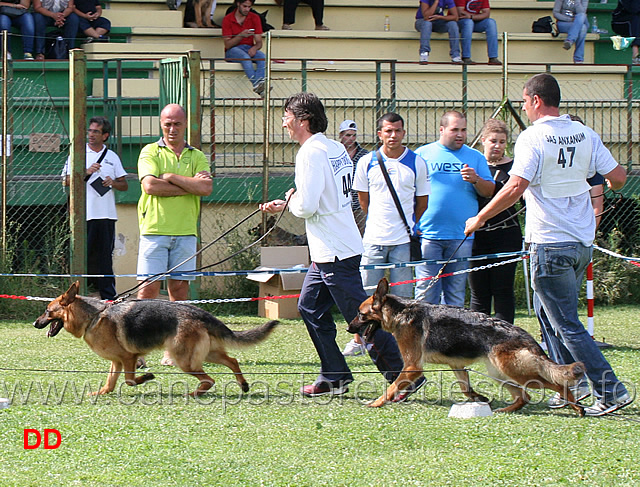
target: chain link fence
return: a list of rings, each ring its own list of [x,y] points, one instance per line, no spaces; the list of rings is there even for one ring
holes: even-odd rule
[[[411,150],[438,139],[440,116],[453,108],[467,113],[470,144],[491,115],[506,120],[513,143],[522,129],[519,119],[523,84],[530,75],[547,70],[559,78],[563,94],[562,111],[575,114],[600,134],[616,159],[628,168],[630,176],[622,201],[610,194],[599,242],[604,246],[627,253],[636,251],[639,224],[637,164],[640,138],[639,104],[631,78],[623,73],[607,73],[592,77],[560,70],[555,74],[553,65],[509,65],[504,71],[460,67],[459,75],[452,75],[450,68],[425,71],[413,65],[386,61],[275,60],[270,63],[267,85],[271,90],[266,101],[255,95],[239,65],[212,59],[202,60],[201,105],[202,148],[210,157],[215,178],[213,195],[203,202],[201,229],[202,246],[208,245],[252,211],[266,198],[282,197],[293,184],[296,147],[280,123],[286,98],[293,93],[305,90],[315,92],[324,102],[329,122],[327,136],[339,140],[338,126],[345,118],[358,123],[358,143],[371,151],[377,144],[376,120],[388,110],[402,114],[408,132],[404,142]],[[69,151],[69,100],[63,76],[42,66],[42,70],[8,74],[2,114],[6,114],[8,152],[3,170],[3,272],[12,273],[55,274],[69,272],[67,196],[60,183],[60,173]],[[158,62],[152,61],[105,60],[90,63],[88,79],[87,121],[92,115],[105,115],[113,121],[114,129],[110,144],[120,155],[134,182],[139,149],[158,138],[160,105],[153,78],[157,78]],[[263,220],[259,214],[209,248],[202,256],[203,265],[214,263],[254,241],[263,231]],[[203,279],[202,288],[216,296],[256,296],[257,285],[242,277]],[[259,251],[254,248],[211,270],[254,268],[259,264]],[[278,225],[294,235],[304,234],[304,223],[287,212]],[[132,80],[145,80],[145,97],[123,93],[122,86]],[[25,294],[24,285],[13,278],[2,278],[5,290],[15,285],[16,294]],[[44,277],[37,280],[35,295],[44,293],[54,280]],[[127,230],[137,236],[137,225],[133,221]]]

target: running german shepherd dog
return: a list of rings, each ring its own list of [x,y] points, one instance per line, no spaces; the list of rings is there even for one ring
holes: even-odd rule
[[[154,379],[154,375],[150,373],[135,377],[137,358],[155,349],[165,349],[169,351],[175,362],[183,371],[199,379],[200,385],[190,395],[197,396],[206,392],[216,382],[202,370],[204,361],[225,365],[235,373],[237,381],[244,392],[249,391],[249,386],[242,374],[236,359],[227,356],[225,345],[242,346],[257,344],[265,339],[279,322],[274,320],[247,331],[232,331],[210,313],[192,305],[161,300],[133,300],[111,305],[97,299],[77,295],[80,283],[76,281],[67,291],[49,304],[44,314],[35,320],[34,325],[38,330],[50,325],[47,336],[54,337],[63,328],[77,338],[83,338],[95,353],[111,362],[111,368],[105,385],[96,394],[105,394],[113,391],[119,375],[124,368],[126,383],[132,386]]]
[[[514,383],[531,388],[548,388],[560,393],[580,416],[584,415],[584,409],[578,404],[568,387],[576,384],[586,371],[581,361],[566,365],[559,365],[550,360],[531,335],[519,327],[481,313],[445,305],[433,305],[388,294],[389,282],[384,278],[379,282],[375,293],[361,304],[358,314],[348,327],[350,333],[360,332],[368,323],[367,335],[378,327],[392,333],[396,339],[404,361],[404,369],[383,395],[372,403],[371,407],[381,407],[423,374],[423,362],[449,365],[458,379],[462,392],[473,401],[490,402],[472,389],[465,366],[478,361],[485,362],[490,376],[506,381],[505,386],[513,396],[514,403],[495,412],[514,412],[529,402],[529,396],[524,388],[518,387]]]

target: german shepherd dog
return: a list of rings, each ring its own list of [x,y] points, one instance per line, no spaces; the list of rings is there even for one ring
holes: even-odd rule
[[[75,281],[66,292],[51,302],[44,313],[34,321],[34,326],[40,330],[50,324],[47,337],[55,337],[62,328],[77,338],[83,337],[88,345],[95,353],[112,362],[106,384],[96,394],[105,394],[113,391],[120,373],[124,369],[126,383],[131,386],[137,385],[153,379],[154,375],[150,373],[139,376],[135,374],[137,359],[152,350],[162,348],[168,350],[176,363],[183,371],[200,379],[199,387],[189,395],[197,396],[206,392],[216,381],[203,371],[202,365],[204,361],[225,365],[235,373],[237,381],[244,392],[249,391],[249,385],[243,376],[236,359],[227,356],[225,345],[244,346],[256,344],[266,339],[279,322],[274,320],[248,331],[232,331],[210,313],[192,305],[161,300],[133,300],[110,305],[97,299],[78,295],[79,282]]]
[[[348,331],[352,333],[360,332],[368,325],[365,335],[369,335],[378,327],[392,333],[396,339],[404,361],[404,369],[381,397],[369,405],[377,408],[391,400],[403,389],[421,376],[423,363],[446,364],[452,368],[463,393],[473,401],[490,402],[487,398],[474,391],[470,385],[468,373],[463,367],[478,361],[484,361],[491,376],[505,382],[505,386],[513,396],[514,403],[495,412],[512,412],[520,409],[529,402],[529,396],[524,387],[550,389],[560,393],[580,416],[584,415],[584,409],[576,403],[569,387],[578,383],[585,372],[585,366],[580,362],[560,366],[548,358],[533,337],[524,330],[507,322],[476,312],[452,306],[429,304],[388,294],[389,282],[384,278],[379,282],[375,293],[361,304],[359,313],[349,325]]]
[[[197,28],[210,27],[220,27],[212,23],[211,16],[211,12],[212,0],[188,0],[185,8],[184,21],[184,26],[187,27]]]
[[[271,216],[267,218],[266,225],[267,229],[270,233],[266,236],[265,243],[266,246],[303,246],[308,244],[307,238],[306,234],[298,235],[288,231],[280,227],[275,226],[276,222],[276,218]],[[262,222],[255,227],[251,228],[248,232],[250,235],[256,238],[260,238],[266,233],[263,229]]]

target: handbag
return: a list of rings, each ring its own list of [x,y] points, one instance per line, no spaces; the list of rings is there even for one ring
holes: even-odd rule
[[[379,165],[392,197],[410,238],[410,258],[412,262],[422,260],[421,241],[420,237],[412,233],[411,228],[408,223],[397,194],[388,174],[387,170],[379,150],[377,150],[376,155]]]
[[[69,54],[68,53],[69,50],[67,41],[61,36],[59,35],[51,39],[48,36],[46,43],[46,59],[68,59]]]
[[[12,18],[18,17],[24,14],[27,10],[28,9],[21,9],[16,7],[6,6],[1,6],[0,9],[0,15],[5,15]]]
[[[532,33],[551,33],[553,37],[558,37],[559,33],[556,25],[551,16],[546,16],[540,18],[532,23]]]
[[[94,180],[90,184],[93,188],[100,196],[103,196],[112,188],[103,186],[102,184],[104,180],[99,176]],[[106,155],[108,149],[106,145],[100,156],[96,162],[97,164],[101,164]],[[86,174],[83,181],[87,182],[90,178],[92,174]]]

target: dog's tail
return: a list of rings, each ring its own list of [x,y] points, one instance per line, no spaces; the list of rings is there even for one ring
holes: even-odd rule
[[[541,365],[540,375],[550,382],[562,386],[572,386],[578,383],[587,370],[582,362],[576,362],[566,365],[559,365],[545,357],[545,359]]]
[[[249,330],[239,331],[233,331],[232,336],[227,339],[228,343],[238,346],[246,346],[256,344],[266,339],[280,322],[277,320],[273,320],[266,323],[265,324]]]

